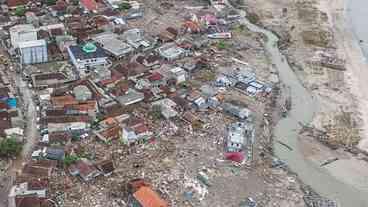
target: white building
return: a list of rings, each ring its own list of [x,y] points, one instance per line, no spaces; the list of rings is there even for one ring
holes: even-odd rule
[[[171,61],[175,60],[186,55],[185,50],[179,47],[174,43],[167,43],[161,46],[161,47],[157,49],[157,51],[160,55],[162,57],[166,60]]]
[[[18,48],[18,45],[20,42],[37,40],[37,29],[31,24],[19,24],[21,25],[16,25],[10,28],[9,30],[11,41],[13,48]]]
[[[85,122],[70,122],[68,123],[49,123],[47,124],[48,128],[48,132],[50,133],[54,132],[58,132],[72,130],[84,130],[90,127],[90,124]]]
[[[187,73],[183,68],[179,67],[177,67],[170,69],[171,78],[172,77],[176,80],[176,84],[179,84],[185,82],[187,78]]]
[[[83,46],[77,45],[72,45],[67,48],[68,53],[71,61],[76,68],[79,69],[86,69],[84,68],[91,67],[101,65],[107,65],[108,63],[108,56],[102,48],[91,43],[88,43]]]
[[[133,52],[134,50],[130,45],[126,43],[119,39],[118,40],[118,35],[117,35],[113,33],[103,33],[91,38],[95,41],[105,50],[109,53],[116,58],[121,58],[126,56]]]
[[[175,109],[177,106],[177,104],[173,101],[171,99],[165,98],[152,103],[153,106],[160,106],[162,116],[166,118],[167,119],[171,119],[169,118],[175,117],[179,114],[178,113]]]
[[[227,151],[232,152],[237,152],[242,151],[246,143],[245,141],[246,139],[246,132],[245,123],[239,122],[235,122],[237,123],[233,123],[228,127],[226,143],[226,147]]]
[[[106,0],[104,1],[109,7],[110,5],[110,8],[114,9],[118,9],[120,4],[124,2],[121,0]]]
[[[65,28],[64,24],[60,23],[56,23],[58,24],[53,24],[39,27],[39,30],[43,30],[48,32],[50,33],[54,30],[59,30],[63,31],[64,34],[65,32]]]
[[[23,64],[30,64],[43,63],[48,61],[47,44],[45,40],[35,40],[31,41],[27,41],[21,42],[18,43],[20,54],[20,62]]]
[[[131,29],[124,32],[122,36],[123,36],[123,40],[124,38],[127,42],[129,44],[136,49],[137,49],[140,47],[147,48],[150,46],[150,42],[146,40],[145,40],[143,32],[144,31],[136,28],[133,29]]]

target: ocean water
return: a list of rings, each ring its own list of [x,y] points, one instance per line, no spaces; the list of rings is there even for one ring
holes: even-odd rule
[[[353,31],[357,39],[357,41],[361,41],[359,43],[367,60],[368,54],[368,20],[367,22],[368,14],[368,0],[350,0],[348,3],[347,10],[348,18],[351,28]]]

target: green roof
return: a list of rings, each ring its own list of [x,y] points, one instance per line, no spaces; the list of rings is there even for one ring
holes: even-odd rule
[[[91,53],[96,52],[97,48],[93,43],[86,43],[82,48],[82,50],[86,53]]]

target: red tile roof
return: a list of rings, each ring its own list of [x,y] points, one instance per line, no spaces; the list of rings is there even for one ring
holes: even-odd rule
[[[114,139],[118,139],[120,136],[121,131],[121,127],[118,125],[114,125],[116,126],[112,126],[108,128],[101,132],[101,135],[105,137],[106,139],[110,140]]]
[[[8,109],[8,105],[6,103],[2,102],[0,102],[0,110],[7,110]]]
[[[168,206],[167,202],[162,199],[159,195],[150,188],[145,186],[143,186],[137,191],[133,194],[134,198],[139,202],[142,207],[166,207]]]
[[[41,178],[43,177],[47,177],[51,176],[51,174],[52,168],[43,167],[39,166],[35,166],[30,164],[26,164],[23,169],[22,172],[24,174],[28,174],[29,176]]]
[[[14,7],[27,4],[30,0],[7,0],[7,5],[10,7]]]
[[[55,106],[61,106],[77,104],[78,102],[74,97],[70,95],[65,95],[67,96],[57,96],[51,97],[51,103]]]
[[[142,124],[134,126],[133,129],[134,130],[136,134],[141,134],[149,131],[148,127],[143,123]]]
[[[28,189],[31,190],[40,190],[47,189],[48,187],[48,183],[49,185],[48,179],[33,179],[28,182]]]
[[[87,115],[64,115],[64,116],[46,117],[45,120],[48,123],[64,123],[81,122],[86,122],[84,123],[91,122],[92,120],[92,118]]]
[[[92,11],[96,11],[97,9],[97,4],[95,0],[82,0],[80,1],[81,3],[87,10]]]
[[[80,175],[83,177],[87,177],[88,175],[93,173],[97,171],[97,170],[94,166],[87,162],[82,160],[79,160],[74,164],[70,166],[70,169],[74,170],[78,170]]]
[[[17,196],[15,200],[16,203],[16,207],[48,207],[52,206],[47,199],[43,198],[38,198],[37,195],[30,195],[28,196]]]
[[[53,9],[57,11],[65,11],[67,7],[67,3],[63,0],[59,0],[55,3],[57,4],[53,6]]]
[[[163,77],[160,73],[156,72],[154,73],[148,77],[148,80],[151,81],[157,81],[162,80]]]
[[[97,108],[97,102],[94,100],[88,100],[90,101],[81,102],[77,104],[65,105],[65,109],[70,109],[79,111],[88,112],[86,111],[96,110]]]
[[[183,25],[183,27],[189,30],[194,33],[199,33],[201,31],[200,28],[199,24],[195,22],[191,21],[186,21]]]

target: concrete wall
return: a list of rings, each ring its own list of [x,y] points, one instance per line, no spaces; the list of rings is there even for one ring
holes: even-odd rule
[[[18,48],[18,44],[19,42],[28,41],[37,40],[37,34],[36,30],[30,30],[32,31],[20,32],[12,32],[10,33],[11,39],[11,43],[14,48]]]
[[[28,47],[24,48],[20,48],[21,58],[21,63],[24,64],[30,64],[43,63],[48,61],[48,57],[47,48],[46,44],[41,46]]]

